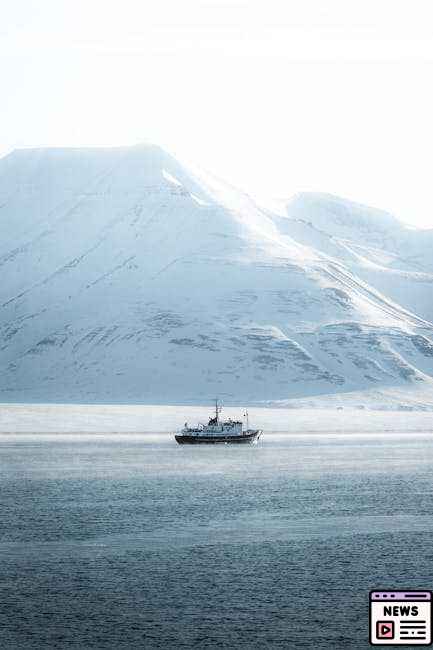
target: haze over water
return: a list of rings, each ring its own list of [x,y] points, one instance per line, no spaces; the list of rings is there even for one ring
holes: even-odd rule
[[[433,588],[433,438],[428,435],[265,435],[259,446],[179,447],[169,435],[21,435],[0,435],[0,518],[2,567],[0,573],[0,647],[19,650],[57,648],[288,648],[368,648],[368,590],[375,588]]]

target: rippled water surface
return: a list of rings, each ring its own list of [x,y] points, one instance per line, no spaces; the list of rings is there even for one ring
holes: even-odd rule
[[[433,435],[304,436],[266,436],[258,446],[178,447],[168,435],[4,435],[0,437],[0,647],[10,649],[225,648],[241,649],[270,648],[368,648],[368,591],[373,588],[433,588]]]

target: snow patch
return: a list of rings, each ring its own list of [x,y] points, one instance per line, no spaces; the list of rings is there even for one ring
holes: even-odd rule
[[[183,187],[182,183],[166,170],[164,169],[163,168],[162,173],[163,177],[169,182],[174,185],[178,187]]]

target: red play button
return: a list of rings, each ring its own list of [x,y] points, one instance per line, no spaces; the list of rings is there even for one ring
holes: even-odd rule
[[[394,639],[394,621],[377,621],[376,626],[376,637],[379,639]]]

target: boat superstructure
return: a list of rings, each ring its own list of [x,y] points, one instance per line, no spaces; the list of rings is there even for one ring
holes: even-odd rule
[[[224,420],[220,417],[221,407],[216,398],[215,403],[215,412],[214,416],[210,418],[207,425],[199,424],[195,427],[189,427],[187,422],[181,431],[175,435],[176,441],[180,444],[214,444],[219,443],[232,444],[252,444],[257,443],[262,433],[262,430],[249,428],[248,412],[245,413],[246,423],[246,427],[244,430],[244,422],[239,420],[232,420],[231,418]]]

